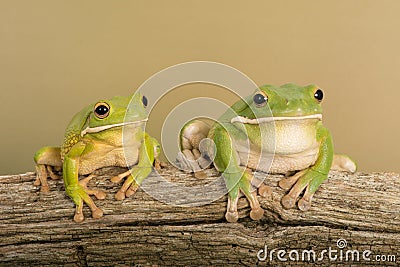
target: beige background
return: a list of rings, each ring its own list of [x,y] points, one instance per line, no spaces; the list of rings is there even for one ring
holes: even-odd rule
[[[399,159],[400,147],[398,140],[399,135],[400,93],[400,1],[335,0],[329,1],[252,1],[204,1],[164,1],[34,0],[0,0],[0,81],[1,141],[0,174],[9,174],[34,170],[33,153],[43,145],[60,145],[64,130],[71,117],[84,106],[101,98],[130,94],[150,76],[166,67],[183,62],[197,60],[215,61],[230,65],[245,73],[258,84],[279,84],[293,82],[303,85],[315,83],[325,90],[324,123],[333,133],[337,152],[349,153],[358,162],[361,171],[400,171]],[[154,136],[159,136],[157,125],[169,109],[190,96],[217,96],[228,103],[233,103],[232,97],[214,86],[204,86],[202,90],[195,86],[184,86],[167,96],[156,108],[160,116],[153,120],[150,131]]]

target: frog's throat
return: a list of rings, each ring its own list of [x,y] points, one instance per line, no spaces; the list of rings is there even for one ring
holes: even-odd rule
[[[313,119],[322,120],[322,114],[314,114],[312,115],[303,116],[299,116],[279,117],[280,116],[272,117],[266,117],[253,119],[245,118],[247,117],[238,116],[231,119],[231,123],[237,122],[249,124],[258,124],[271,122],[275,121],[294,120],[300,120]]]
[[[132,122],[126,122],[114,124],[107,125],[90,128],[89,126],[82,131],[81,134],[82,138],[85,134],[90,133],[96,133],[112,128],[119,127],[127,125],[142,123],[147,121],[149,119],[147,118],[145,119]]]

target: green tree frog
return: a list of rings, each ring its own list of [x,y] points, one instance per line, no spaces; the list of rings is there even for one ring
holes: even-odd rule
[[[310,209],[312,197],[322,182],[327,179],[329,170],[333,168],[352,172],[356,171],[356,164],[346,155],[334,155],[332,138],[329,130],[322,125],[322,111],[321,104],[323,97],[323,91],[313,84],[304,87],[293,84],[286,84],[281,86],[265,85],[259,88],[251,95],[242,100],[237,101],[211,128],[202,120],[194,120],[185,125],[181,131],[180,140],[181,152],[178,158],[178,163],[185,168],[194,171],[196,176],[202,176],[201,167],[207,164],[206,158],[212,159],[214,165],[223,175],[228,191],[228,203],[225,217],[230,223],[238,220],[237,204],[239,196],[243,193],[249,201],[251,208],[250,217],[255,220],[262,218],[264,212],[257,199],[257,186],[259,195],[265,196],[271,191],[264,183],[254,186],[252,174],[246,168],[270,173],[295,174],[280,181],[279,186],[289,191],[283,198],[281,202],[286,209],[295,207],[297,200],[299,209],[304,211]],[[214,142],[206,142],[202,147],[201,142],[206,136]],[[303,196],[298,200],[302,192]]]
[[[100,168],[110,166],[130,167],[130,170],[112,178],[112,182],[120,182],[123,178],[128,177],[121,188],[115,195],[116,199],[121,200],[134,194],[140,184],[150,173],[160,151],[159,143],[142,129],[147,119],[146,109],[147,101],[146,97],[135,93],[133,97],[116,96],[108,100],[102,100],[88,106],[75,115],[67,127],[61,147],[43,147],[33,156],[36,163],[37,178],[34,185],[41,186],[41,192],[49,192],[49,187],[47,181],[48,176],[54,179],[58,178],[52,168],[62,169],[66,194],[73,200],[76,205],[74,220],[79,223],[85,219],[82,210],[84,202],[91,208],[93,218],[100,218],[104,212],[96,206],[89,195],[93,195],[98,199],[104,199],[106,195],[103,191],[89,189],[86,184],[94,175],[78,180],[79,175],[87,175]]]

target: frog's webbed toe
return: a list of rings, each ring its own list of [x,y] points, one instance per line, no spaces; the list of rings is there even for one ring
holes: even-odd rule
[[[264,198],[267,198],[272,196],[272,191],[271,187],[266,185],[266,184],[263,183],[258,187],[257,191],[258,189],[258,194]]]
[[[76,208],[74,217],[74,221],[77,222],[81,222],[84,220],[83,209],[83,203],[87,204],[91,210],[93,219],[94,218],[99,218],[103,216],[103,211],[95,205],[94,201],[92,199],[89,195],[95,195],[95,196],[100,198],[105,197],[105,194],[97,193],[101,191],[91,190],[90,190],[79,184],[76,185],[67,187],[66,190],[76,205]]]
[[[40,191],[44,193],[46,193],[50,191],[50,189],[47,181],[48,175],[46,165],[38,164],[36,167],[36,174],[37,174],[35,182],[34,180],[34,185],[37,186],[41,186]]]
[[[296,202],[297,198],[292,196],[288,194],[284,196],[281,201],[283,207],[287,209],[289,209],[295,207]]]
[[[131,170],[129,170],[116,176],[111,179],[112,182],[117,183],[121,182],[122,179],[128,176],[129,176],[125,182],[124,183],[124,184],[116,194],[115,197],[118,200],[122,200],[126,198],[124,197],[129,197],[134,194],[137,190],[139,186],[135,187],[134,179],[130,177],[131,173]]]
[[[87,184],[95,175],[92,174],[87,177],[79,181],[77,185],[70,187],[66,188],[69,192],[69,194],[75,203],[76,205],[76,209],[74,217],[74,222],[81,222],[84,220],[83,209],[83,203],[87,204],[91,210],[93,218],[99,218],[103,216],[103,211],[96,206],[90,195],[94,195],[98,199],[105,199],[106,195],[103,191],[98,190],[88,189]]]
[[[251,206],[250,217],[251,219],[255,220],[259,220],[263,217],[264,213],[264,210],[261,208],[259,203],[257,199],[257,191],[255,191],[251,193],[251,197],[250,199],[248,198]]]
[[[131,170],[129,170],[125,172],[111,178],[111,181],[115,183],[120,183],[125,177],[129,176],[126,180],[123,185],[118,191],[115,195],[115,197],[117,200],[121,200],[125,199],[126,195],[126,192],[134,180],[132,176],[131,175]]]
[[[61,177],[55,173],[52,166],[48,165],[47,164],[47,169],[46,167],[48,174],[48,176],[53,180],[57,180],[61,179]]]
[[[127,196],[125,197],[129,197],[131,196],[138,190],[139,186],[136,182],[133,182],[126,191],[125,195]]]
[[[84,221],[83,208],[83,202],[84,202],[88,205],[92,212],[92,217],[96,219],[99,218],[101,218],[103,215],[103,211],[96,206],[93,201],[89,196],[82,196],[76,203],[76,208],[74,217],[74,221],[79,223],[80,222]]]
[[[87,194],[90,195],[94,195],[97,199],[101,199],[99,200],[105,199],[106,195],[106,193],[100,190],[88,189],[87,185],[90,180],[96,176],[94,174],[90,174],[89,176],[79,181],[79,184],[85,189]]]
[[[249,202],[251,209],[250,214],[250,218],[254,220],[259,220],[264,216],[264,211],[261,207],[258,201],[257,196],[257,191],[253,189],[250,181],[253,179],[252,175],[244,172],[237,185],[232,188],[229,192],[228,196],[228,200],[227,211],[225,216],[228,222],[236,222],[238,219],[237,205],[238,201],[242,194],[246,197]]]
[[[283,189],[288,190],[293,187],[293,186],[305,172],[307,170],[302,170],[304,171],[300,171],[289,177],[283,179],[278,182],[279,186]]]
[[[237,205],[239,197],[239,194],[238,196],[232,198],[229,194],[228,199],[227,210],[225,216],[225,217],[228,222],[233,222],[231,223],[237,222],[239,217],[237,209]]]
[[[114,182],[120,182],[123,178],[127,177],[124,183],[117,193],[115,194],[115,198],[118,200],[122,200],[133,195],[136,192],[140,185],[143,180],[151,173],[152,169],[152,167],[148,166],[140,167],[142,166],[135,166],[130,170],[112,178],[113,183]]]
[[[122,173],[111,178],[111,181],[114,183],[119,183],[121,180],[129,175],[130,175],[130,170],[127,171]]]
[[[167,163],[162,161],[157,158],[155,158],[154,161],[154,169],[158,171],[159,171],[163,168],[167,167],[168,165]]]
[[[327,176],[319,172],[310,169],[306,169],[301,171],[290,177],[284,179],[279,182],[280,188],[287,189],[291,187],[290,191],[282,198],[281,202],[284,208],[290,209],[296,206],[296,200],[300,197],[301,193],[305,190],[304,194],[297,204],[299,209],[303,211],[308,211],[311,207],[312,198],[315,192],[318,188],[321,183],[325,180]]]
[[[302,198],[298,201],[298,206],[300,210],[305,211],[309,210],[311,207],[311,198],[308,199],[304,197]]]

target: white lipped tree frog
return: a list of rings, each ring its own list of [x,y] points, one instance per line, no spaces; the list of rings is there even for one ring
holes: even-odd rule
[[[251,95],[237,102],[211,127],[201,120],[194,120],[185,125],[181,132],[180,138],[181,152],[178,156],[177,161],[183,168],[194,171],[196,176],[200,177],[204,174],[200,168],[212,159],[214,165],[223,175],[228,191],[228,204],[225,218],[230,222],[236,222],[238,218],[237,206],[238,198],[243,193],[249,201],[251,208],[250,217],[255,220],[262,218],[264,212],[257,199],[257,187],[260,195],[268,195],[270,189],[264,184],[255,185],[253,175],[246,168],[270,173],[295,174],[280,181],[279,186],[289,191],[283,198],[281,202],[285,208],[293,208],[298,200],[298,208],[304,211],[310,209],[312,198],[322,182],[328,178],[328,173],[331,168],[354,172],[357,165],[346,155],[334,155],[332,138],[329,130],[322,125],[322,112],[321,103],[323,99],[323,91],[313,84],[304,87],[293,84],[287,84],[279,87],[270,85],[265,85],[259,88]],[[206,141],[202,146],[200,141],[206,137],[210,138],[214,144]],[[302,198],[298,199],[303,192]]]
[[[147,98],[137,93],[132,97],[117,96],[107,100],[99,101],[84,108],[73,117],[66,130],[62,147],[43,147],[35,154],[34,159],[36,163],[37,178],[35,182],[37,186],[41,185],[41,192],[49,192],[49,187],[47,181],[48,176],[54,179],[58,178],[52,168],[62,169],[66,194],[73,200],[76,205],[74,220],[79,223],[85,219],[82,210],[84,201],[90,207],[93,219],[103,216],[103,211],[96,206],[89,195],[94,195],[98,199],[104,199],[106,195],[102,191],[87,189],[87,183],[93,176],[92,174],[82,180],[78,179],[79,175],[87,175],[102,167],[112,166],[129,167],[130,170],[112,178],[112,182],[118,182],[127,177],[123,185],[115,195],[116,199],[121,200],[134,194],[142,181],[151,173],[154,163],[158,163],[157,158],[160,151],[159,143],[142,129],[148,117],[146,110]]]

